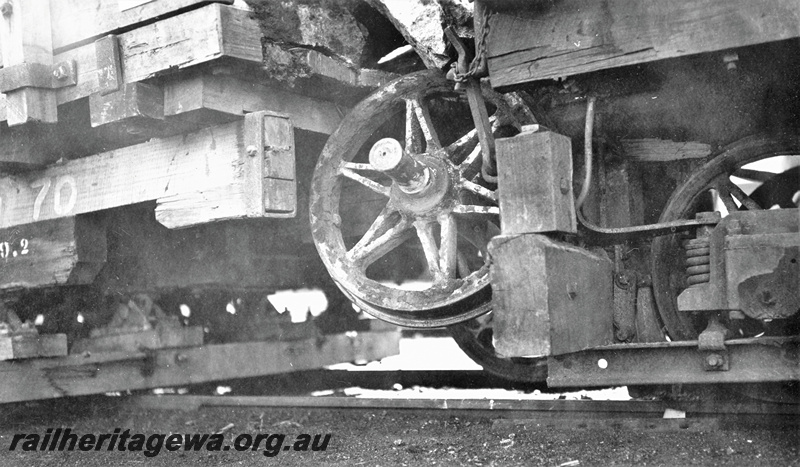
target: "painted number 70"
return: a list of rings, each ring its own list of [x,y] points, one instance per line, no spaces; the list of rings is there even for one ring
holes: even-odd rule
[[[31,188],[40,188],[33,205],[33,221],[38,221],[40,217],[42,206],[52,186],[53,190],[53,210],[57,216],[61,216],[69,214],[74,208],[76,203],[78,194],[76,181],[74,177],[69,175],[65,175],[57,178],[54,185],[52,178],[45,178],[37,180],[31,184]]]

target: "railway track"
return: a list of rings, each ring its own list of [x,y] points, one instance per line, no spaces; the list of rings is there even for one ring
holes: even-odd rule
[[[661,401],[639,400],[617,401],[583,399],[579,400],[557,399],[553,400],[462,398],[398,397],[387,391],[386,396],[372,397],[334,396],[242,396],[172,395],[139,395],[128,398],[127,403],[137,408],[156,410],[199,410],[205,408],[254,408],[323,410],[429,414],[433,417],[449,416],[492,419],[494,427],[524,426],[584,429],[610,427],[652,431],[679,430],[702,431],[755,425],[767,428],[775,428],[800,425],[800,405],[758,402],[698,401]]]

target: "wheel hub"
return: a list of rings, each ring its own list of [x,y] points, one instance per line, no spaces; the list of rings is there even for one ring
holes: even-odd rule
[[[432,154],[411,154],[403,150],[399,142],[391,138],[384,138],[374,144],[369,155],[370,164],[377,170],[390,177],[393,182],[389,201],[400,211],[421,218],[435,218],[442,214],[451,212],[456,202],[455,172],[456,168],[443,156]]]

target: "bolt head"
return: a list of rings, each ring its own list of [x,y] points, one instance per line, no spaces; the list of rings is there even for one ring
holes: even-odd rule
[[[570,191],[570,184],[566,177],[562,177],[560,181],[560,189],[561,193],[565,195],[569,193]]]
[[[246,152],[248,156],[253,157],[257,156],[258,152],[258,151],[257,147],[253,145],[249,145],[246,149]]]
[[[64,80],[69,77],[69,72],[68,68],[64,65],[58,65],[53,71],[53,75],[55,79],[60,80],[58,81]]]
[[[721,356],[717,354],[711,354],[706,357],[706,362],[709,367],[713,367],[716,368],[722,366],[724,362]]]

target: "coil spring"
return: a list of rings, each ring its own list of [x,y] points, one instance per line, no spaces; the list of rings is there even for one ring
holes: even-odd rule
[[[685,261],[687,278],[687,285],[690,286],[709,282],[710,278],[710,251],[709,238],[702,238],[690,239],[683,242],[686,260]]]

